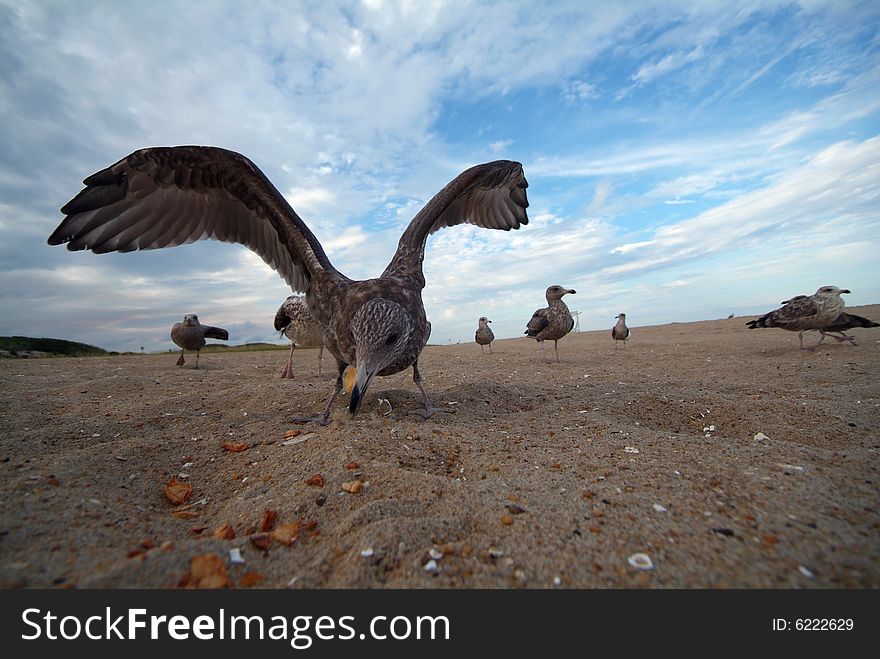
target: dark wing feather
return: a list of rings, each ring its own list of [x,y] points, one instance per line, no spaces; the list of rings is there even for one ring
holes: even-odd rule
[[[767,314],[747,323],[750,329],[761,328],[784,327],[796,324],[801,319],[818,314],[818,308],[811,296],[796,296],[790,300],[781,308]]]
[[[824,331],[837,332],[842,332],[846,330],[859,327],[866,328],[880,327],[880,324],[863,317],[853,314],[841,313],[834,322],[822,328]]]
[[[274,186],[252,162],[238,153],[215,147],[181,146],[142,149],[84,180],[87,187],[61,209],[66,217],[48,239],[50,245],[66,244],[69,250],[90,249],[97,253],[163,248],[209,239],[242,244],[256,252],[295,290],[308,292],[312,277],[321,270],[338,275],[315,237]]]
[[[398,249],[382,276],[414,276],[424,282],[421,270],[427,236],[440,228],[464,223],[468,223],[487,228],[506,230],[515,229],[528,223],[527,211],[528,203],[526,191],[528,185],[520,163],[502,160],[478,165],[462,172],[433,197],[412,220],[399,241]]]
[[[543,308],[535,311],[527,326],[525,334],[531,337],[534,337],[549,325],[549,320],[547,316],[549,308]]]
[[[206,338],[212,338],[222,340],[228,340],[229,336],[227,330],[217,327],[208,326],[204,326],[205,331],[204,333]]]

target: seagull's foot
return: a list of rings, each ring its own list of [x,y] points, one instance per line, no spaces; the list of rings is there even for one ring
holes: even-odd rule
[[[436,413],[454,413],[454,410],[445,408],[439,408],[437,407],[429,406],[423,409],[418,409],[410,411],[411,414],[416,414],[420,416],[426,420],[432,417]]]
[[[322,426],[326,426],[329,425],[330,421],[329,415],[325,414],[321,414],[313,417],[296,417],[291,420],[291,423],[296,423],[301,424],[314,422]]]
[[[840,343],[847,341],[851,343],[853,346],[857,345],[855,342],[855,337],[853,336],[848,335],[844,335],[841,337],[832,337],[834,338]]]
[[[285,367],[282,372],[281,374],[281,378],[284,379],[293,379],[293,375],[292,370]]]

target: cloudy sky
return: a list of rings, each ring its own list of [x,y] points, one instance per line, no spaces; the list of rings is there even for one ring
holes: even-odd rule
[[[50,247],[45,240],[62,218],[58,209],[81,189],[81,179],[146,145],[212,144],[244,153],[264,171],[313,230],[336,267],[353,279],[377,276],[389,260],[406,223],[435,192],[469,165],[501,158],[521,161],[529,181],[530,224],[515,233],[454,226],[428,239],[424,298],[436,343],[472,340],[479,315],[490,317],[498,337],[518,336],[550,283],[578,289],[567,301],[585,329],[610,328],[615,314],[626,311],[631,326],[766,312],[786,298],[832,283],[853,290],[847,304],[880,303],[880,5],[876,1],[734,2],[383,2],[89,2],[0,0],[0,334],[66,338],[116,350],[170,349],[169,327],[187,312],[230,330],[231,343],[276,339],[271,319],[290,289],[261,259],[241,246],[206,242],[164,250],[102,255]]]

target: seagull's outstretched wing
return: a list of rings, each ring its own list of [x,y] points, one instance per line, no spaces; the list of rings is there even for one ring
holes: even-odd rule
[[[261,256],[296,291],[307,292],[315,272],[326,271],[337,274],[316,238],[264,174],[247,158],[237,153],[216,147],[180,146],[141,149],[83,181],[87,187],[61,209],[66,217],[47,241],[52,245],[67,243],[68,250],[89,249],[97,253],[170,247],[207,238],[245,245]]]
[[[507,230],[516,229],[528,222],[526,210],[528,203],[526,191],[528,186],[520,162],[501,160],[474,166],[461,173],[431,199],[428,203],[413,219],[400,239],[397,251],[382,276],[411,276],[424,281],[421,269],[427,236],[442,227],[468,223],[486,228]]]

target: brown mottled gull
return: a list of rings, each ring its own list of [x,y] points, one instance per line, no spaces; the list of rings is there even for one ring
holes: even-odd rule
[[[554,285],[547,288],[545,295],[549,306],[536,310],[527,325],[525,334],[541,343],[542,355],[544,350],[543,341],[548,340],[553,340],[557,362],[559,362],[558,349],[558,340],[570,332],[574,325],[574,321],[568,308],[561,298],[566,294],[576,294],[575,290],[562,287],[558,285]]]
[[[292,365],[293,353],[296,347],[314,348],[319,346],[318,365],[318,371],[319,379],[322,375],[322,364],[324,344],[324,329],[320,323],[309,311],[305,296],[289,296],[277,311],[274,321],[274,327],[291,341],[291,347],[288,360],[281,377],[287,379],[293,379],[293,369]]]
[[[855,342],[855,337],[845,334],[846,330],[857,328],[867,328],[880,327],[880,324],[863,317],[854,314],[850,314],[843,312],[834,321],[818,330],[822,336],[816,345],[822,344],[823,339],[829,336],[839,342],[849,341],[853,345],[857,345]],[[786,300],[780,303],[784,305],[794,300],[806,298],[808,296],[797,296],[790,300]],[[840,334],[841,336],[833,336],[833,334]]]
[[[520,163],[500,160],[471,167],[458,175],[419,211],[402,235],[390,264],[378,278],[361,281],[349,279],[334,268],[317,239],[268,179],[252,162],[240,154],[214,147],[184,146],[141,149],[83,181],[87,187],[61,209],[67,216],[49,238],[51,245],[66,243],[70,250],[90,249],[98,253],[168,247],[210,238],[243,244],[256,252],[287,281],[294,291],[304,292],[311,312],[325,328],[325,346],[337,360],[338,375],[332,395],[320,416],[309,419],[327,425],[332,405],[343,388],[343,374],[348,365],[356,365],[356,378],[348,408],[353,414],[358,409],[374,375],[390,375],[412,367],[414,381],[422,396],[424,407],[416,413],[428,418],[441,409],[433,407],[422,384],[417,360],[431,333],[420,293],[426,284],[422,268],[427,235],[443,227],[466,223],[492,229],[513,230],[527,223],[527,183]]]
[[[200,351],[206,344],[206,338],[212,338],[226,341],[229,337],[227,330],[217,327],[201,325],[196,314],[187,314],[182,321],[174,324],[171,330],[171,337],[174,343],[181,348],[181,353],[176,365],[180,366],[185,363],[184,354],[185,350],[196,350],[197,356],[195,368],[198,369]]]
[[[803,343],[803,331],[820,330],[836,320],[843,311],[845,304],[840,295],[851,293],[846,289],[841,289],[836,286],[822,286],[813,296],[798,296],[790,300],[781,308],[758,318],[747,323],[749,329],[778,327],[786,330],[799,332],[800,349],[805,349]],[[813,350],[815,346],[807,349]]]
[[[478,321],[479,326],[475,333],[475,340],[481,347],[481,353],[484,352],[484,346],[488,345],[491,353],[493,352],[491,344],[495,337],[493,331],[487,324],[493,322],[485,317],[481,317]]]
[[[612,329],[612,337],[614,341],[615,349],[617,349],[618,341],[622,341],[625,349],[627,339],[628,339],[630,332],[625,322],[626,318],[626,313],[622,313],[615,317],[618,321]]]

